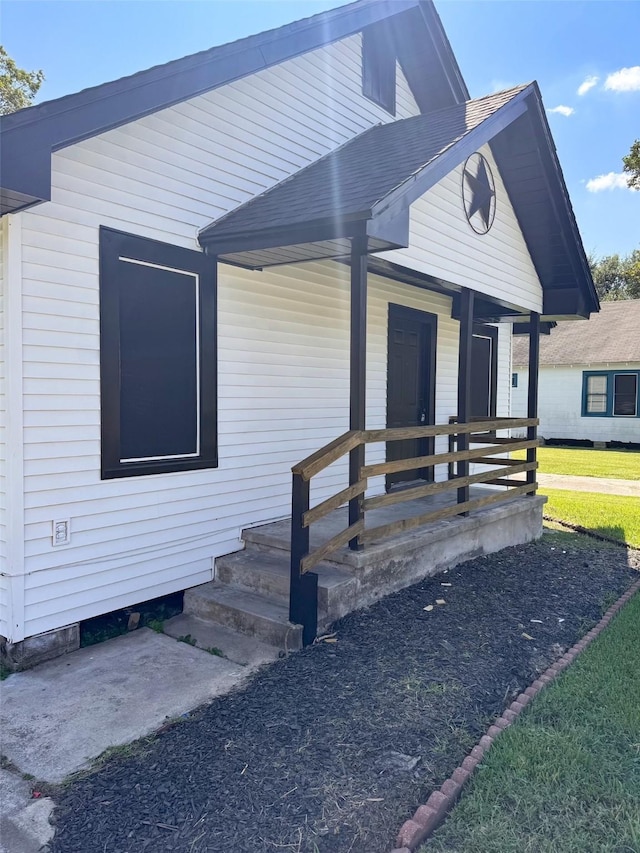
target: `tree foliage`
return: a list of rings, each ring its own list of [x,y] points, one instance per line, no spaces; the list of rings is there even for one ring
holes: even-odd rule
[[[9,56],[3,46],[0,45],[0,115],[5,115],[16,111],[30,105],[38,91],[44,79],[44,74],[41,70],[29,72],[19,68]]]
[[[605,301],[611,301],[640,298],[640,249],[635,249],[625,257],[621,257],[617,254],[596,258],[593,254],[588,257],[593,278],[600,300]]]
[[[640,190],[640,138],[632,144],[629,154],[623,158],[624,171],[628,173],[627,182],[629,187]]]

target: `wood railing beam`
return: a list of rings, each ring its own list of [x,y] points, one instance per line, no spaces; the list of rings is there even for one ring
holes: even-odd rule
[[[314,476],[339,459],[363,441],[362,431],[350,430],[337,438],[292,467],[292,473],[301,475],[305,480],[309,480]]]
[[[493,431],[501,429],[510,429],[526,427],[537,424],[537,418],[498,418],[482,422],[481,426],[476,420],[469,423],[457,423],[442,425],[433,425],[410,427],[376,429],[368,429],[363,432],[363,440],[367,443],[387,442],[397,440],[416,439],[437,436],[444,436]]]
[[[492,447],[483,446],[481,450],[473,449],[462,451],[456,451],[382,463],[374,463],[370,465],[365,465],[362,470],[362,476],[368,478],[380,475],[436,465],[445,463],[462,461],[475,462],[480,455],[485,456],[504,452],[504,445],[496,445]],[[522,440],[514,442],[510,449],[515,451],[531,448],[537,441]],[[456,488],[455,481],[448,481],[451,488]]]
[[[367,481],[364,479],[345,489],[314,507],[305,513],[303,517],[303,524],[307,527],[314,522],[319,520],[324,517],[332,511],[339,508],[348,501],[357,496],[364,494],[367,487]]]
[[[466,476],[463,482],[453,484],[447,480],[422,486],[411,487],[398,492],[394,492],[365,499],[364,504],[365,512],[371,510],[396,504],[436,494],[440,494],[451,490],[452,486],[469,485],[480,483],[492,483],[497,471],[485,471],[475,474]],[[502,469],[498,472],[503,475],[509,475],[521,473],[537,468],[537,463],[528,463],[524,462],[520,464],[515,464],[506,470]],[[500,485],[519,485],[516,481],[506,481]]]
[[[528,484],[496,494],[469,500],[464,505],[456,504],[445,508],[376,527],[366,530],[362,536],[365,544],[372,541],[401,533],[429,523],[447,518],[464,513],[505,501],[514,497],[526,494],[530,488]]]

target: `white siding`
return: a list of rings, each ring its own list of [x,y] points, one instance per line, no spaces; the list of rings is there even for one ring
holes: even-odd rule
[[[289,514],[291,465],[348,428],[348,391],[349,309],[347,270],[327,262],[262,273],[244,272],[221,266],[219,298],[219,469],[103,482],[99,478],[99,415],[97,390],[70,398],[66,393],[31,394],[40,380],[26,379],[26,516],[26,582],[27,634],[60,624],[211,578],[211,558],[236,548],[241,528]],[[369,323],[368,425],[385,425],[387,324],[388,302],[392,301],[438,313],[437,421],[446,421],[456,410],[457,343],[458,323],[450,318],[451,300],[371,276]],[[72,518],[72,546],[53,550],[49,541],[53,515]],[[345,464],[333,466],[312,493],[315,500],[346,484]],[[383,446],[373,447],[368,461],[382,460]],[[53,416],[61,426],[46,428]]]
[[[628,417],[582,417],[583,371],[614,370],[640,370],[640,363],[624,363],[619,364],[594,364],[574,366],[541,366],[539,376],[539,399],[538,406],[540,423],[539,434],[546,439],[571,439],[597,441],[614,441],[640,443],[640,419]],[[518,373],[518,388],[513,390],[513,416],[526,416],[528,368],[514,366],[513,371]]]
[[[222,267],[219,284],[219,469],[106,481],[100,481],[98,227],[104,225],[195,249],[197,232],[209,222],[375,123],[393,118],[361,95],[360,40],[357,36],[60,151],[53,155],[52,201],[24,213],[23,268],[25,492],[26,636],[211,579],[213,558],[238,547],[241,528],[288,514],[291,465],[348,427],[348,310],[346,270],[329,264],[252,274]],[[53,518],[71,518],[71,545],[53,548],[50,539]],[[400,71],[398,75],[398,118],[419,112]]]
[[[381,255],[393,262],[433,275],[525,309],[541,312],[542,308],[542,289],[515,215],[489,147],[484,145],[480,150],[490,163],[494,175],[496,188],[496,211],[493,226],[486,235],[477,235],[466,221],[462,200],[462,164],[443,179],[412,206],[410,214],[410,247]]]

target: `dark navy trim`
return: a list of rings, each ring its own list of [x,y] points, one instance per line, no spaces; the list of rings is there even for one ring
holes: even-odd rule
[[[591,418],[595,417],[602,418],[616,418],[627,419],[640,418],[640,370],[628,369],[619,369],[615,370],[605,370],[583,371],[582,392],[582,407],[581,416]],[[636,375],[636,410],[635,415],[617,415],[613,413],[614,401],[614,377],[618,375]],[[606,412],[587,412],[588,378],[594,376],[602,376],[606,378]]]
[[[100,248],[100,363],[101,385],[101,478],[107,479],[174,472],[217,467],[217,350],[216,335],[217,267],[216,260],[202,253],[101,226],[99,234]],[[200,446],[198,455],[145,459],[128,462],[121,462],[121,354],[119,276],[120,256],[167,268],[195,273],[199,276],[199,419]],[[164,426],[158,423],[158,431]]]

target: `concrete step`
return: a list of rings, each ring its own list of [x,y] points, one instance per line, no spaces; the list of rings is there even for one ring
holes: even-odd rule
[[[260,546],[247,545],[246,549],[217,559],[216,564],[217,579],[222,583],[241,588],[278,600],[288,607],[289,599],[290,573],[289,554],[283,551]],[[328,620],[332,621],[348,612],[356,587],[356,580],[350,572],[334,564],[322,563],[313,570],[318,574],[318,598],[319,620],[324,625]]]
[[[280,551],[275,552],[269,549],[245,548],[247,549],[216,558],[216,578],[222,583],[246,589],[279,600],[288,605],[290,578],[289,556]]]
[[[164,633],[177,639],[188,638],[191,645],[251,669],[278,658],[280,650],[274,646],[261,642],[255,637],[250,637],[229,628],[195,616],[183,613],[164,622]]]
[[[302,626],[291,624],[288,620],[288,606],[281,602],[253,592],[224,584],[217,580],[186,590],[184,598],[184,613],[225,626],[245,635],[257,638],[263,642],[286,650],[299,649],[302,645]]]
[[[291,523],[289,519],[244,529],[241,535],[246,545],[256,549],[285,555],[288,561],[290,552]],[[340,510],[330,516],[321,520],[312,526],[310,533],[310,545],[312,550],[323,545],[331,538],[345,529],[348,523],[346,512],[339,516]],[[363,557],[358,557],[359,552],[354,552],[345,546],[332,553],[324,565],[328,563],[346,567],[347,571],[359,567]]]

